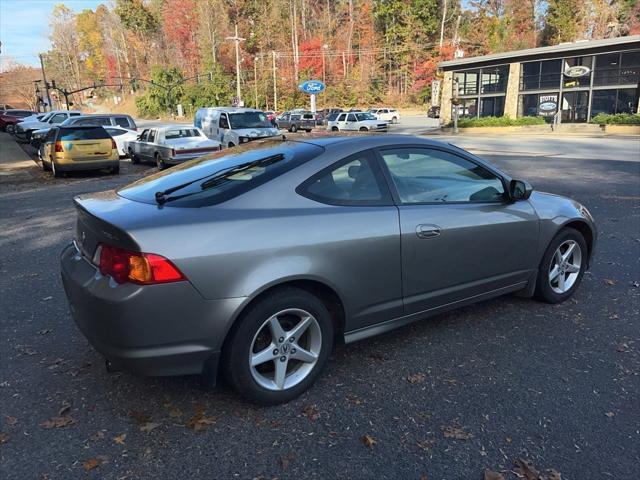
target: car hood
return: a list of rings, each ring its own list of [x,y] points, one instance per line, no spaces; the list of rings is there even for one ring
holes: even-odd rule
[[[30,121],[28,122],[21,122],[19,123],[19,127],[24,130],[36,130],[46,128],[51,128],[51,125],[49,123],[38,121]]]
[[[278,129],[271,127],[262,127],[258,128],[235,129],[232,131],[237,132],[238,136],[252,138],[269,137],[278,135]]]
[[[165,140],[165,144],[177,150],[204,147],[216,147],[220,145],[220,142],[213,140],[201,138],[181,138],[175,139]]]

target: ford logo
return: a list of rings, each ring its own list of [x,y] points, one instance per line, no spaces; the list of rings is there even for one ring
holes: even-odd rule
[[[584,76],[590,73],[590,68],[586,66],[572,66],[574,67],[567,68],[564,73],[566,77],[576,78]]]
[[[539,105],[539,110],[544,111],[552,111],[556,109],[557,108],[557,104],[554,102],[544,102]]]
[[[316,94],[320,93],[325,90],[325,84],[321,81],[314,80],[310,80],[304,82],[299,85],[299,90],[305,93],[310,94]]]

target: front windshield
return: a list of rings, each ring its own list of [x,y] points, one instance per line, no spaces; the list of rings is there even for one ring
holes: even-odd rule
[[[366,113],[359,113],[355,114],[358,121],[371,120],[376,120],[376,117],[370,113],[364,112]]]
[[[242,113],[233,113],[229,114],[231,127],[233,129],[262,128],[272,128],[272,123],[268,120],[266,115],[262,112],[244,112]]]

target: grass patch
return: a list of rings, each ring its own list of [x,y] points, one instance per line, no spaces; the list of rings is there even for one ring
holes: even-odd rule
[[[620,125],[640,125],[640,114],[630,114],[626,113],[616,114],[608,114],[600,113],[591,119],[591,123],[602,125],[607,125],[611,124]]]

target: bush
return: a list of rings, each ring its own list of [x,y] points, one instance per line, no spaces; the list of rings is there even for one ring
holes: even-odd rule
[[[508,116],[503,116],[501,117],[490,117],[468,118],[462,118],[458,120],[458,127],[462,128],[475,127],[492,127],[513,126],[536,125],[543,125],[546,123],[544,117],[522,117],[513,119]],[[449,126],[454,125],[451,122]]]
[[[608,114],[600,113],[591,119],[591,123],[602,125],[610,124],[627,125],[640,125],[640,114],[630,114],[626,113],[618,114]]]

